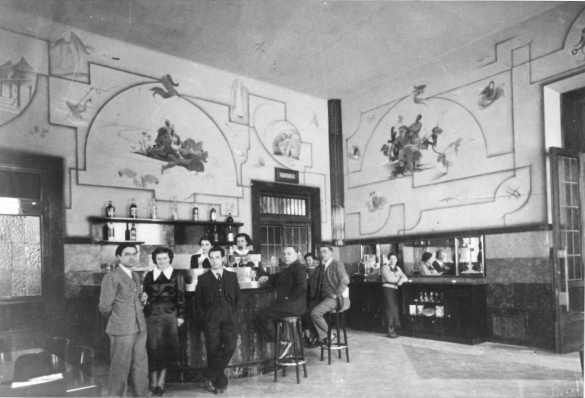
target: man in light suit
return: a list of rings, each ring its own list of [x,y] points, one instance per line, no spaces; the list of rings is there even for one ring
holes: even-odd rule
[[[108,319],[106,331],[110,338],[109,396],[114,397],[123,397],[126,391],[128,377],[130,373],[133,387],[138,397],[148,397],[148,364],[146,348],[147,333],[140,288],[140,277],[131,269],[138,263],[137,256],[137,250],[134,244],[120,244],[116,250],[116,255],[120,262],[117,268],[104,276],[101,287],[99,306],[99,310]]]
[[[207,356],[207,368],[202,371],[206,384],[207,389],[215,394],[224,392],[227,388],[228,380],[224,373],[235,351],[238,337],[238,326],[239,320],[237,308],[241,295],[237,274],[230,271],[224,271],[225,253],[222,247],[214,247],[209,250],[209,258],[211,266],[211,270],[199,276],[195,293],[195,302],[198,315],[203,322]]]
[[[325,314],[333,310],[343,311],[350,307],[349,297],[344,297],[343,294],[349,283],[349,278],[344,265],[333,258],[333,251],[331,246],[323,246],[320,250],[322,260],[322,264],[317,268],[318,282],[318,293],[316,299],[321,301],[311,310],[311,318],[319,336],[319,345],[325,345],[328,343],[327,338],[328,325],[324,317]],[[341,302],[341,308],[338,308],[338,297]]]

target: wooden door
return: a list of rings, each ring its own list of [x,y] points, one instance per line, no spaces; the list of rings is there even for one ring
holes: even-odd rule
[[[583,253],[585,249],[583,230],[584,221],[583,206],[585,198],[584,178],[585,154],[575,150],[551,148],[551,180],[553,227],[553,260],[556,303],[556,351],[560,353],[573,352],[583,347],[584,319],[583,315],[584,307],[584,276]]]
[[[63,159],[10,151],[0,149],[0,343],[16,349],[35,345],[46,335],[58,335],[65,326],[64,313],[64,268],[63,225],[64,221],[63,200]]]
[[[289,245],[294,246],[303,254],[314,252],[316,241],[320,239],[321,234],[320,223],[320,192],[319,188],[253,181],[252,186],[252,222],[253,238],[256,250],[261,252],[263,262],[270,262],[271,258],[281,259],[283,248]]]

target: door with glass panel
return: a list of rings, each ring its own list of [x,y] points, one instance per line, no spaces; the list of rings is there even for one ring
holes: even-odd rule
[[[44,335],[57,335],[64,322],[63,237],[63,178],[62,159],[37,155],[22,154],[0,149],[0,346],[4,348],[21,348],[33,345]]]
[[[271,264],[276,265],[282,262],[282,251],[287,246],[295,246],[302,255],[314,251],[315,241],[320,235],[320,210],[319,205],[320,201],[318,188],[287,185],[254,181],[252,187],[253,238],[254,242],[261,252],[263,264]]]
[[[565,353],[578,350],[583,347],[584,319],[583,315],[584,307],[584,271],[583,254],[585,247],[583,228],[585,221],[583,211],[585,200],[584,178],[585,154],[570,149],[551,148],[551,183],[553,226],[553,252],[554,276],[556,303],[556,340],[557,352]]]

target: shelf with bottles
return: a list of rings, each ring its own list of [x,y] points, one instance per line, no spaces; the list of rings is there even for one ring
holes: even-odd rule
[[[194,225],[210,226],[217,225],[226,227],[230,225],[234,227],[240,227],[245,224],[239,222],[203,221],[178,220],[138,218],[118,217],[112,217],[90,216],[88,218],[90,222],[95,223],[111,222],[118,223],[135,223],[158,224]]]
[[[112,240],[102,240],[97,242],[97,243],[106,245],[107,244],[116,244],[116,245],[125,243],[129,243],[139,245],[145,244],[145,242],[143,241],[124,240],[120,241]]]

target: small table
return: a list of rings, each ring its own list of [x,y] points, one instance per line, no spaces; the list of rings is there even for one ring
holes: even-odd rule
[[[0,397],[58,397],[70,396],[74,397],[93,396],[101,396],[101,385],[94,382],[93,378],[76,367],[66,362],[62,359],[40,348],[34,348],[25,350],[17,350],[0,354]],[[23,386],[13,387],[13,382],[22,382]],[[40,381],[39,376],[47,376],[45,380]]]

